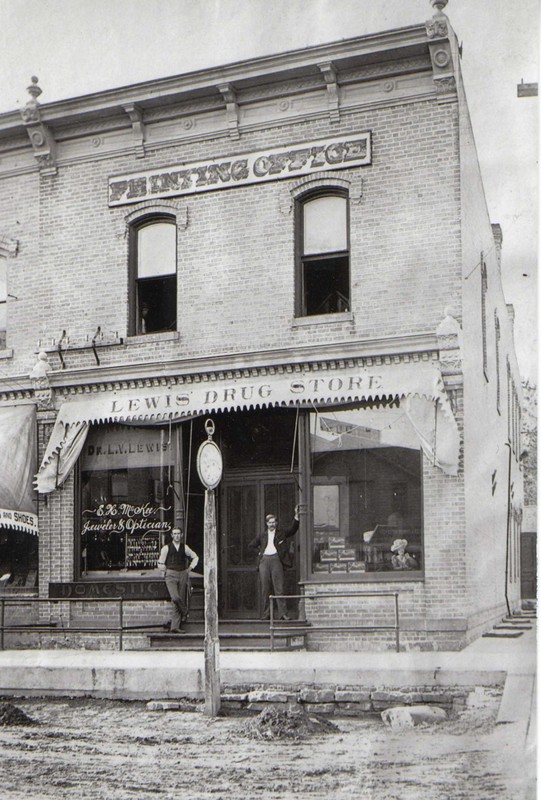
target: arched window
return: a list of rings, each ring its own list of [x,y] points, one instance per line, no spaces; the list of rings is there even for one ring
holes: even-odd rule
[[[297,205],[298,253],[297,263],[297,295],[296,312],[297,316],[306,316],[337,313],[350,310],[349,212],[347,194],[336,190],[311,194],[302,198]]]
[[[131,306],[132,334],[146,334],[156,332],[177,330],[177,227],[174,218],[161,217],[147,218],[132,228],[131,235],[131,264],[133,279],[132,301]]]

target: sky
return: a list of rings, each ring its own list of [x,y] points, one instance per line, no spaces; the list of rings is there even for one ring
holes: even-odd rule
[[[424,22],[434,13],[429,0],[0,0],[0,113],[17,110],[29,99],[26,90],[32,75],[37,75],[43,92],[39,100],[44,103],[233,62]],[[516,306],[515,341],[522,377],[537,383],[538,296],[537,275],[538,231],[538,99],[517,97],[517,84],[538,82],[540,0],[450,0],[445,11],[463,46],[462,69],[491,221],[503,227],[502,273],[506,300]]]

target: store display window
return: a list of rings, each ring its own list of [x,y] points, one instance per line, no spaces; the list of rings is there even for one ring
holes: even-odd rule
[[[0,592],[25,592],[37,589],[38,581],[38,537],[30,533],[8,528],[0,528]]]
[[[381,573],[403,577],[421,571],[423,567],[422,522],[422,482],[420,445],[405,412],[398,405],[392,407],[364,408],[341,410],[328,409],[310,413],[310,431],[312,494],[312,569],[314,576],[373,576]]]
[[[120,425],[95,426],[89,433],[81,459],[81,495],[80,572],[83,576],[98,573],[114,573],[145,574],[155,571],[160,549],[169,538],[175,517],[175,465],[178,461],[179,435],[178,429],[167,427],[132,427]]]

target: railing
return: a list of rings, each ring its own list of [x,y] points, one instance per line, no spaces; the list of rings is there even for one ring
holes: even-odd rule
[[[120,597],[96,598],[56,598],[16,597],[10,598],[0,597],[0,650],[4,650],[4,640],[5,632],[60,633],[116,633],[118,636],[119,650],[123,650],[123,634],[126,629],[124,625],[124,598]],[[118,625],[111,627],[89,627],[85,626],[77,627],[63,627],[52,624],[5,624],[5,610],[6,604],[13,605],[21,605],[45,603],[51,604],[68,603],[86,603],[84,602],[99,603],[118,603]]]
[[[270,596],[270,616],[271,650],[274,651],[274,640],[275,632],[298,634],[313,633],[323,631],[347,631],[368,632],[394,630],[396,653],[400,648],[400,638],[398,592],[341,592],[336,594],[332,593]],[[290,624],[284,625],[276,624],[274,617],[273,600],[279,598],[284,600],[293,599],[304,601],[333,600],[337,598],[351,598],[366,597],[375,599],[385,597],[394,598],[394,625],[388,625],[334,624],[327,625],[315,624]]]

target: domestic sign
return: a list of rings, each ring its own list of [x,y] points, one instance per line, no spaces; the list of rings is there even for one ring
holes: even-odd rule
[[[49,583],[49,597],[57,599],[82,598],[102,598],[121,597],[126,600],[167,600],[169,596],[163,579],[157,580],[123,580],[114,581],[93,581],[57,583]]]
[[[371,136],[369,132],[336,138],[313,141],[286,148],[276,148],[233,157],[176,165],[170,167],[109,178],[109,206],[116,206],[139,202],[143,200],[172,197],[300,176],[323,171],[368,165],[371,161]]]

